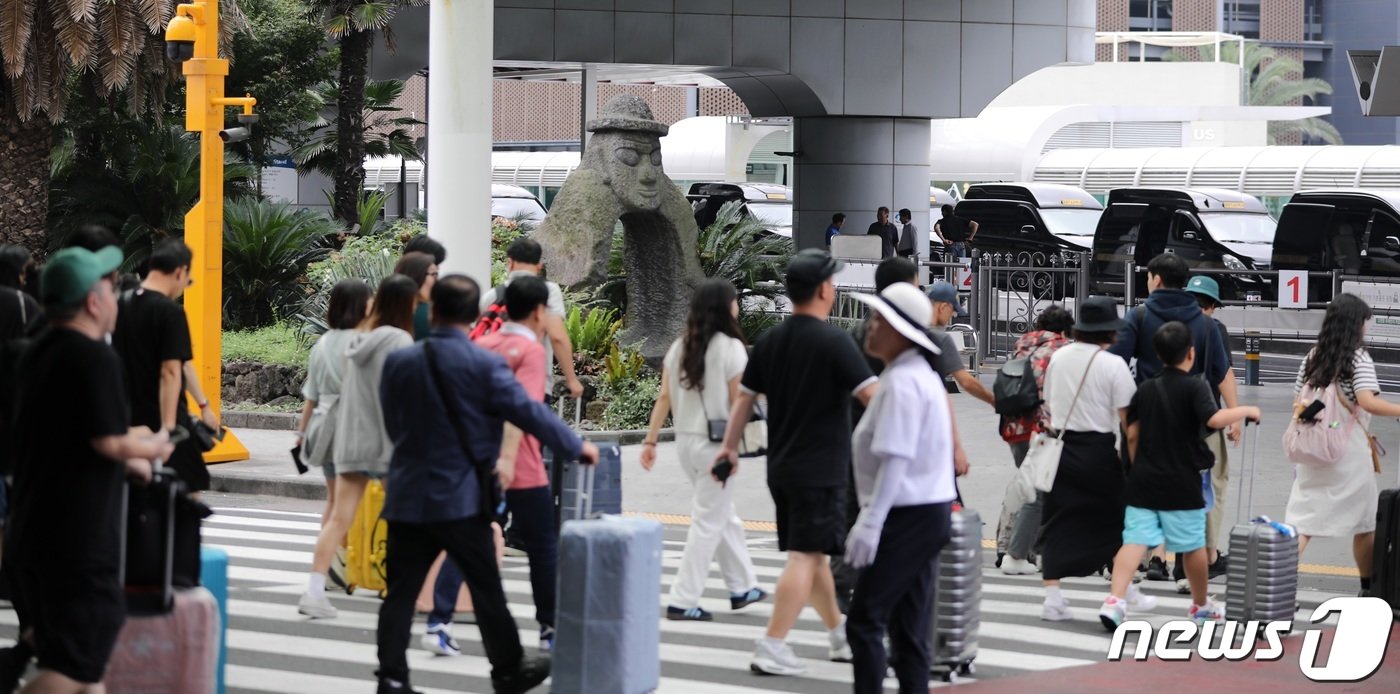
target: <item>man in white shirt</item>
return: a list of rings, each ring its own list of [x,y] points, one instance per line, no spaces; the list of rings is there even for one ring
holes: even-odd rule
[[[550,357],[556,358],[571,397],[581,397],[584,389],[575,372],[572,345],[564,325],[565,313],[562,291],[557,283],[546,281],[549,292],[545,324],[547,363]],[[507,250],[507,270],[506,285],[516,278],[523,276],[541,276],[543,250],[537,241],[527,238],[521,238],[512,243]],[[497,302],[497,289],[493,288],[483,294],[480,304],[483,312]],[[554,382],[551,369],[549,380],[551,387]]]
[[[918,245],[919,231],[916,225],[912,223],[912,212],[907,208],[902,208],[897,215],[902,227],[896,251],[898,256],[913,259],[918,256]]]

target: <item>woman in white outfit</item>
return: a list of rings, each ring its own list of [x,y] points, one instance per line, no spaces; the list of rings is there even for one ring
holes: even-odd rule
[[[1300,556],[1312,537],[1352,537],[1354,557],[1361,577],[1362,593],[1369,592],[1378,496],[1378,485],[1367,432],[1372,415],[1391,417],[1400,416],[1400,405],[1382,400],[1373,360],[1362,346],[1367,321],[1372,317],[1369,306],[1356,295],[1338,294],[1327,309],[1317,344],[1300,367],[1294,393],[1300,392],[1305,383],[1319,389],[1337,383],[1341,404],[1357,418],[1352,425],[1346,454],[1337,464],[1329,466],[1295,465],[1296,476],[1286,509],[1285,521],[1298,529]]]
[[[720,421],[721,434],[747,362],[747,349],[736,321],[739,309],[736,288],[724,279],[710,279],[701,284],[692,299],[684,335],[671,346],[664,359],[660,393],[653,409],[642,455],[642,466],[649,472],[655,464],[658,433],[669,414],[673,414],[680,465],[693,484],[692,518],[680,567],[670,592],[667,620],[710,621],[714,615],[698,605],[712,558],[717,558],[730,594],[731,609],[736,610],[765,598],[767,593],[759,588],[747,547],[743,525],[735,510],[731,490],[711,477],[711,466],[721,445],[710,437],[710,420]]]

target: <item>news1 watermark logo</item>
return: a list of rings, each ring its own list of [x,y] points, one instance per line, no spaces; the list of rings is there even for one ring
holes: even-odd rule
[[[1122,623],[1115,632],[1107,654],[1108,661],[1123,660],[1128,635],[1136,635],[1137,639],[1130,656],[1134,660],[1146,660],[1150,655],[1161,660],[1189,660],[1197,656],[1206,661],[1278,660],[1284,655],[1283,638],[1293,631],[1293,622],[1226,621],[1197,623],[1189,620],[1169,621],[1156,629],[1147,621],[1133,620]],[[1301,673],[1314,682],[1360,682],[1378,671],[1384,657],[1393,619],[1391,608],[1384,600],[1372,597],[1337,597],[1322,603],[1311,614],[1308,623],[1316,623],[1336,614],[1337,622],[1326,663],[1317,662],[1322,632],[1316,629],[1305,630],[1299,661]]]

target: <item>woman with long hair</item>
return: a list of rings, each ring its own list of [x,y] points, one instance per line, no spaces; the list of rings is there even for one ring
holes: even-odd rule
[[[1126,428],[1127,409],[1137,388],[1124,360],[1106,352],[1124,323],[1112,298],[1092,296],[1080,304],[1078,321],[1073,325],[1073,342],[1056,350],[1049,361],[1042,390],[1049,434],[1063,433],[1063,449],[1051,491],[1044,494],[1040,538],[1041,549],[1040,566],[1046,593],[1041,618],[1048,621],[1067,621],[1073,617],[1059,586],[1061,578],[1091,575],[1111,563],[1122,544],[1125,474],[1116,446],[1119,429]],[[1147,605],[1143,595],[1133,586],[1126,596],[1132,606]]]
[[[1300,557],[1312,537],[1352,537],[1354,557],[1360,574],[1362,593],[1369,592],[1378,495],[1378,488],[1368,431],[1371,416],[1400,417],[1400,405],[1381,399],[1379,383],[1372,358],[1362,344],[1371,310],[1363,300],[1352,294],[1337,294],[1327,308],[1316,345],[1301,364],[1294,392],[1299,393],[1306,384],[1319,389],[1336,383],[1342,406],[1356,421],[1352,423],[1346,454],[1338,463],[1329,466],[1295,465],[1296,475],[1285,512],[1285,522],[1298,528]]]
[[[684,333],[669,349],[664,359],[660,393],[654,407],[642,454],[641,465],[649,472],[655,464],[658,433],[670,413],[673,417],[681,467],[693,482],[692,519],[676,581],[672,584],[666,617],[671,620],[710,621],[714,616],[699,605],[711,560],[717,557],[730,594],[731,609],[738,609],[763,599],[768,594],[757,587],[757,579],[747,548],[743,525],[734,507],[731,489],[712,478],[710,468],[721,445],[710,438],[710,420],[728,420],[732,402],[738,397],[740,380],[747,363],[747,349],[737,322],[739,307],[736,288],[726,280],[713,278],[702,283],[692,297]]]
[[[324,586],[332,558],[351,524],[368,482],[386,476],[393,446],[385,430],[378,392],[385,357],[392,351],[412,345],[413,316],[420,288],[410,277],[394,274],[381,282],[369,313],[346,345],[336,425],[330,455],[336,466],[335,501],[317,539],[307,591],[299,601],[299,613],[315,618],[336,617],[336,609],[325,595]]]
[[[394,273],[410,277],[418,286],[418,303],[414,313],[413,328],[412,332],[416,341],[425,339],[431,331],[429,315],[431,291],[437,280],[439,273],[439,265],[434,256],[426,252],[408,250],[395,266]]]
[[[368,283],[359,279],[344,279],[333,286],[330,295],[326,319],[327,330],[310,349],[306,378],[303,388],[304,405],[298,425],[297,438],[304,460],[311,466],[321,466],[327,483],[327,500],[322,516],[322,525],[328,520],[334,502],[336,471],[330,452],[334,435],[345,362],[344,357],[346,346],[369,310],[373,291]]]

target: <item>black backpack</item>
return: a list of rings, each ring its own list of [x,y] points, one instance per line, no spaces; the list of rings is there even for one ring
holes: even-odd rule
[[[1024,357],[1007,361],[998,370],[993,384],[994,406],[996,413],[1006,416],[1015,416],[1024,415],[1032,411],[1042,403],[1041,397],[1030,358]]]

